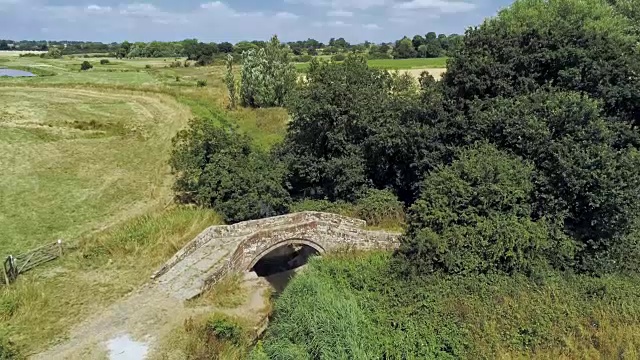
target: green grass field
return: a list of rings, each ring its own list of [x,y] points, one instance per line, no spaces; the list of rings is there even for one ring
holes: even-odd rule
[[[368,60],[369,67],[387,70],[401,70],[424,69],[437,69],[446,68],[447,57],[442,57],[440,58],[426,58],[404,59],[378,59]],[[300,72],[306,72],[309,67],[309,63],[295,63],[296,69]]]

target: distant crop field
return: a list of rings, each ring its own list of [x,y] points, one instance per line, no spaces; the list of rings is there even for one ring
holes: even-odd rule
[[[443,57],[441,58],[427,58],[405,59],[383,59],[369,60],[368,63],[370,67],[391,70],[396,70],[426,68],[446,68],[447,57]]]
[[[28,54],[26,53],[33,54],[38,54],[47,53],[43,51],[15,51],[9,50],[11,51],[2,50],[4,51],[0,51],[0,57],[6,56],[7,57],[17,57],[22,54]]]
[[[400,70],[423,69],[431,69],[446,68],[447,57],[442,57],[440,58],[425,58],[403,59],[380,59],[368,60],[369,67],[388,70]],[[300,72],[304,72],[308,71],[309,63],[295,63],[296,69]],[[329,60],[325,58],[324,60]]]

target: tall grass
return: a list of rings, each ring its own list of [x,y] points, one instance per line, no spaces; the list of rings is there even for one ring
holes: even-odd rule
[[[409,359],[444,358],[478,359],[501,358],[573,359],[581,358],[638,359],[640,346],[640,277],[612,276],[600,278],[558,273],[552,273],[533,279],[522,276],[482,275],[464,277],[452,276],[434,276],[421,280],[409,280],[397,277],[391,269],[390,254],[374,253],[370,254],[341,254],[313,260],[307,270],[296,277],[276,302],[273,322],[268,329],[261,351],[272,359],[315,358],[341,351],[336,344],[360,349],[349,341],[357,336],[361,344],[366,344],[366,358]]]
[[[213,359],[236,360],[246,359],[252,339],[252,335],[248,325],[241,319],[220,314],[214,314],[187,319],[182,327],[177,329],[165,340],[158,352],[150,357],[155,360],[174,359],[209,360]]]

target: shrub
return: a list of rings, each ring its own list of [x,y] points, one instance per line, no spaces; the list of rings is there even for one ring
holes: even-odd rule
[[[240,344],[243,342],[244,330],[234,321],[225,316],[214,314],[206,320],[205,330],[209,337],[214,337],[220,341],[226,341],[235,344]]]
[[[310,55],[303,55],[295,57],[294,61],[297,62],[305,63],[309,62],[314,58]]]
[[[463,126],[467,138],[486,139],[501,149],[512,152],[535,165],[534,218],[546,216],[563,219],[565,233],[578,241],[580,249],[575,260],[577,270],[592,272],[613,271],[618,267],[629,263],[632,252],[627,252],[626,256],[615,258],[614,253],[621,256],[626,254],[613,248],[635,249],[639,240],[628,235],[635,231],[640,212],[640,153],[635,148],[624,145],[633,134],[630,126],[623,123],[610,121],[602,112],[600,103],[576,93],[552,92],[538,92],[525,96],[474,103],[471,107],[472,115]]]
[[[533,221],[530,217],[532,210],[530,203],[533,187],[531,180],[533,167],[519,159],[501,152],[492,146],[484,144],[462,151],[457,161],[428,175],[423,184],[420,197],[410,209],[408,223],[409,227],[402,239],[398,253],[401,267],[412,273],[425,274],[440,270],[450,274],[500,272],[510,273],[523,272],[528,273],[543,266],[551,244],[549,237],[551,231],[549,223],[544,219]],[[557,242],[564,239],[553,239]]]
[[[0,332],[0,360],[14,360],[23,359],[24,357],[20,355],[17,348],[14,343],[9,340],[7,336]]]
[[[145,67],[145,69],[151,69],[151,65],[150,64],[146,64]]]
[[[392,189],[404,203],[409,203],[415,196],[417,185],[427,170],[440,160],[441,146],[433,123],[439,123],[442,105],[438,97],[418,99],[416,87],[400,89],[399,83],[386,71],[369,68],[365,57],[350,55],[343,63],[322,62],[315,59],[311,62],[307,78],[290,97],[287,108],[292,117],[285,140],[280,150],[289,167],[292,196],[354,202],[359,194],[368,187]]]
[[[101,65],[106,65],[110,63],[111,62],[107,59],[101,59],[100,62]]]
[[[175,76],[175,80],[176,82],[180,82],[181,81],[181,77],[179,76]]]
[[[358,198],[355,204],[357,217],[366,221],[368,225],[375,226],[401,226],[405,220],[404,207],[402,202],[400,202],[393,192],[389,190],[384,190],[368,189],[365,193]]]
[[[294,88],[297,78],[297,74],[295,68],[290,61],[290,55],[287,49],[280,42],[275,35],[265,48],[261,48],[257,50],[253,49],[246,51],[242,54],[242,70],[240,92],[240,99],[243,106],[254,107],[264,107],[283,106],[286,98],[290,91]]]
[[[87,61],[83,61],[83,62],[80,67],[82,71],[85,71],[90,69],[93,68],[93,65]]]
[[[352,293],[343,291],[334,285],[331,278],[317,274],[294,279],[294,283],[289,285],[286,292],[278,298],[274,312],[274,318],[265,336],[264,348],[257,350],[267,354],[268,358],[291,359],[371,359],[378,358],[376,340],[370,320]]]
[[[207,85],[207,80],[197,80],[196,85],[198,87],[206,87]]]
[[[214,120],[225,122],[225,119],[200,119],[192,120],[189,128],[180,132],[176,136],[170,164],[177,177],[174,187],[179,200],[213,208],[224,217],[228,223],[277,215],[287,212],[289,200],[288,192],[283,188],[284,176],[284,169],[279,163],[261,151],[253,148],[247,136],[239,134],[236,130],[227,126],[215,125]]]
[[[346,59],[346,55],[342,54],[343,53],[339,53],[332,56],[332,60],[338,62],[344,61]]]
[[[184,66],[181,64],[183,63],[179,61],[176,61],[172,62],[169,66],[172,68],[178,68]]]

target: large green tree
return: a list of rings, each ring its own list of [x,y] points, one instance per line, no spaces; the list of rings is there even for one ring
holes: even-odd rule
[[[508,273],[523,272],[527,273],[546,266],[547,254],[552,246],[550,239],[551,227],[546,219],[532,220],[530,199],[534,188],[532,182],[533,166],[498,150],[490,145],[484,144],[460,152],[459,159],[448,166],[440,168],[425,178],[420,197],[410,209],[409,225],[398,252],[399,265],[411,274],[427,274],[440,270],[450,274],[504,272]],[[566,248],[571,249],[570,242]]]
[[[603,0],[517,0],[512,6],[501,11],[497,17],[486,20],[481,26],[468,30],[461,48],[449,59],[448,70],[443,79],[449,96],[453,99],[489,98],[527,93],[544,86],[552,86],[563,89],[579,91],[602,100],[606,113],[640,126],[640,47],[631,21],[617,12]]]
[[[242,55],[242,68],[241,77],[240,98],[242,105],[252,107],[264,107],[283,106],[288,94],[295,86],[297,75],[295,68],[291,62],[289,50],[278,40],[277,36],[273,36],[269,43],[264,48],[245,51]]]

